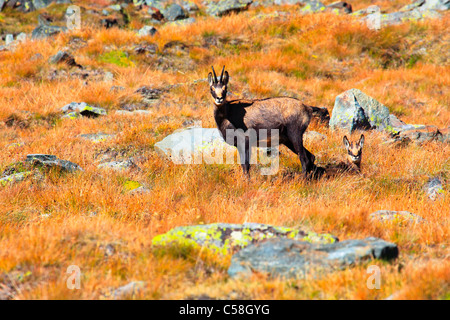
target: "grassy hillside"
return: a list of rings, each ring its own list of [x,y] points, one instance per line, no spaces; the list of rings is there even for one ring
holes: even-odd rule
[[[230,92],[235,97],[293,96],[307,104],[328,108],[331,114],[336,95],[355,87],[386,105],[392,113],[407,123],[432,125],[442,128],[450,127],[450,14],[444,11],[442,18],[384,27],[379,31],[370,30],[353,17],[328,13],[302,15],[296,6],[254,8],[218,19],[201,14],[188,26],[161,25],[154,36],[139,37],[136,31],[147,22],[138,11],[130,13],[131,23],[125,28],[103,29],[87,16],[82,29],[60,34],[50,39],[25,42],[12,51],[0,51],[0,172],[31,153],[53,154],[81,165],[84,172],[72,174],[50,171],[41,177],[0,186],[0,291],[14,299],[104,299],[112,289],[134,281],[145,281],[144,289],[134,298],[171,299],[206,297],[224,299],[383,299],[391,295],[406,299],[448,299],[450,290],[449,230],[450,198],[448,193],[441,199],[430,201],[422,188],[429,178],[438,175],[450,180],[450,146],[439,141],[397,148],[383,144],[388,134],[375,131],[366,132],[362,164],[363,176],[343,176],[306,182],[301,175],[301,166],[297,156],[282,146],[279,173],[273,176],[260,176],[254,168],[250,180],[245,178],[239,165],[176,165],[157,155],[153,145],[176,130],[201,120],[203,127],[215,127],[211,96],[205,79],[213,64],[218,70],[225,64],[230,75]],[[251,281],[230,280],[226,271],[231,259],[194,252],[157,255],[152,249],[152,238],[177,226],[216,222],[257,222],[330,233],[342,240],[374,236],[398,244],[401,256],[394,263],[372,262],[382,268],[381,290],[368,290],[365,264],[316,279],[282,281],[255,274]],[[322,165],[346,155],[342,143],[343,133],[313,123],[308,129],[326,134],[327,140],[305,144]],[[0,14],[3,32],[31,32],[42,10],[60,20],[66,9],[53,4],[48,8],[25,14],[8,9]],[[177,84],[182,84],[164,92],[159,100],[148,106],[149,115],[125,115],[114,112],[128,105],[145,103],[136,91],[139,87],[164,88]],[[409,211],[426,219],[426,223],[408,225],[377,223],[369,219],[369,214],[380,209]],[[60,109],[68,103],[81,101],[105,108],[109,114],[96,118],[61,119]],[[104,156],[116,159],[135,158],[140,170],[117,171],[96,168]],[[48,62],[49,58],[61,50],[67,50],[85,70]],[[66,268],[77,264],[82,271],[81,290],[68,290]],[[355,11],[374,3],[389,11],[397,10],[410,1],[361,1],[352,6]],[[78,135],[99,132],[116,135],[111,139],[96,143],[81,139]],[[79,76],[79,72],[112,72],[113,81]],[[137,181],[151,190],[147,193],[129,192],[130,181]],[[155,53],[137,53],[135,47],[143,43],[156,45]],[[106,1],[78,3],[86,8],[102,8]]]

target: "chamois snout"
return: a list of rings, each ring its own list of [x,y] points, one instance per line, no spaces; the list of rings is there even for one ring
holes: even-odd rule
[[[344,136],[343,141],[344,145],[347,150],[348,154],[348,161],[359,166],[361,162],[362,154],[362,150],[364,143],[364,135],[362,134],[360,138],[357,142],[353,143],[348,140],[347,136]]]
[[[217,77],[214,69],[212,66],[213,73],[210,72],[208,76],[208,80],[210,87],[210,91],[213,98],[216,106],[221,106],[225,103],[226,99],[227,90],[227,86],[229,78],[229,75],[227,71],[225,71],[225,67],[224,65],[221,75],[219,79]]]

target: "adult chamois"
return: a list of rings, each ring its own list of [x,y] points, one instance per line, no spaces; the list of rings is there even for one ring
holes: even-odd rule
[[[265,139],[269,147],[271,143],[271,129],[278,129],[279,144],[283,144],[300,157],[302,172],[306,177],[318,177],[323,174],[324,169],[314,165],[315,157],[303,146],[303,135],[314,115],[325,121],[329,120],[329,112],[324,108],[317,108],[306,105],[294,98],[283,97],[247,100],[245,99],[227,100],[227,87],[229,79],[229,75],[224,66],[219,80],[213,67],[208,76],[208,80],[211,94],[214,100],[214,117],[218,128],[224,140],[237,147],[241,158],[241,163],[244,173],[249,175],[250,165],[250,153],[251,147],[248,136],[245,139],[245,147],[234,138],[236,130],[246,132],[250,129],[256,133],[256,143]],[[232,139],[227,139],[227,130],[233,133]]]

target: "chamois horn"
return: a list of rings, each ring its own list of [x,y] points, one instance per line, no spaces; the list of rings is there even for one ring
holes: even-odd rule
[[[223,66],[223,67],[220,78],[220,82],[222,82],[225,68],[225,66]]]
[[[216,84],[218,81],[215,71],[213,66],[212,67],[213,74],[214,76],[214,80]]]

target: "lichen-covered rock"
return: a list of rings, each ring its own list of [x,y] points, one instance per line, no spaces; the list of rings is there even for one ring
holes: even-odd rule
[[[352,13],[353,10],[351,4],[343,1],[339,1],[335,2],[326,6],[326,9],[336,14],[348,14]]]
[[[253,0],[224,0],[222,1],[211,1],[207,3],[206,12],[208,15],[217,16],[223,16],[234,12],[234,13],[242,11],[248,9]]]
[[[360,262],[375,259],[391,260],[397,258],[398,254],[398,248],[396,245],[377,238],[368,238],[361,240],[347,240],[330,244],[312,244],[307,242],[290,239],[271,239],[264,242],[253,244],[233,255],[228,273],[232,277],[250,276],[253,272],[267,273],[271,277],[304,279],[309,276],[317,277],[323,274],[354,265]]]
[[[393,223],[401,225],[420,222],[422,222],[425,220],[423,218],[415,214],[411,213],[407,211],[401,211],[381,210],[376,211],[370,214],[370,219],[374,221],[385,223]]]
[[[33,172],[31,171],[24,171],[26,172],[13,173],[15,174],[8,175],[0,178],[0,186],[4,186],[8,184],[25,180],[28,176],[32,175]]]
[[[407,5],[400,9],[400,11],[407,11],[412,10],[418,8],[428,9],[435,10],[443,11],[448,10],[450,9],[450,1],[448,0],[420,0],[416,1],[411,4]]]
[[[42,39],[53,36],[61,32],[65,32],[68,30],[67,27],[63,26],[63,27],[58,26],[54,26],[42,24],[39,25],[39,26],[35,28],[32,32],[31,38],[34,39]]]
[[[424,187],[424,191],[426,192],[429,199],[433,201],[444,198],[445,192],[443,184],[443,178],[439,177],[433,177],[428,180]]]
[[[365,94],[361,91],[357,89],[350,89],[336,97],[334,108],[332,112],[332,116],[330,120],[330,127],[333,129],[338,128],[345,129],[351,132],[358,129],[360,130],[375,129],[381,130],[391,127],[389,109],[385,106],[373,98]]]
[[[322,2],[318,1],[307,1],[305,5],[301,10],[301,12],[305,14],[310,13],[314,13],[321,12],[325,11],[326,8]]]
[[[273,238],[286,238],[299,240],[314,243],[333,243],[339,240],[330,234],[319,234],[312,232],[307,232],[297,229],[281,227],[255,223],[234,224],[218,223],[217,224],[185,226],[175,228],[166,233],[153,238],[152,244],[157,247],[174,246],[201,248],[200,247],[208,249],[216,253],[220,253],[226,255],[242,249],[254,243]]]
[[[30,154],[26,156],[26,162],[31,162],[34,166],[38,165],[50,168],[57,168],[61,170],[70,172],[83,171],[83,169],[78,165],[74,163],[67,160],[58,159],[55,155],[39,154]]]
[[[80,103],[74,102],[71,103],[66,105],[60,110],[65,113],[67,114],[63,117],[66,118],[77,118],[76,114],[78,114],[82,116],[91,117],[97,117],[102,115],[106,115],[106,110],[102,108],[91,106],[83,102]]]

